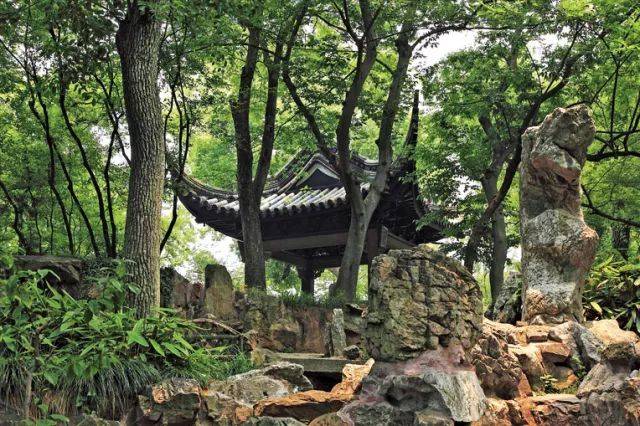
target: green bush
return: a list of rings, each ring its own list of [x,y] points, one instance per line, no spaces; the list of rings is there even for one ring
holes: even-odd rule
[[[229,362],[223,359],[224,348],[195,348],[187,339],[198,331],[194,323],[176,316],[172,310],[161,309],[152,317],[136,319],[133,310],[123,307],[126,291],[137,291],[124,281],[124,266],[119,264],[114,268],[103,268],[93,282],[98,288],[99,297],[89,300],[77,300],[47,284],[48,271],[29,272],[19,271],[0,283],[0,398],[19,412],[24,412],[27,405],[32,415],[40,415],[44,405],[46,411],[69,415],[93,411],[104,417],[117,418],[130,406],[133,399],[144,387],[165,377],[174,376],[198,379],[202,384],[213,378],[221,378],[229,369]]]
[[[640,259],[626,261],[610,258],[594,266],[587,281],[583,298],[586,318],[590,320],[601,319],[616,319],[622,328],[635,331],[640,333]]]

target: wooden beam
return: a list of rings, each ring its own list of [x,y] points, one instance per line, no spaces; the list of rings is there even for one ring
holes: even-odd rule
[[[412,248],[417,245],[400,237],[388,231],[387,235],[387,244],[386,244],[389,249],[408,249]]]
[[[285,252],[279,251],[281,252],[271,252],[269,257],[287,263],[294,265],[298,267],[304,267],[309,261],[309,259],[303,256],[298,255],[293,253]]]
[[[300,237],[279,239],[275,240],[268,240],[264,241],[263,246],[265,251],[279,252],[282,251],[324,247],[339,246],[346,244],[347,238],[347,232],[339,232],[341,233],[336,233],[316,235],[311,235]]]

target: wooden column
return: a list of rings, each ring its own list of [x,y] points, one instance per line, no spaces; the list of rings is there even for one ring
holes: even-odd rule
[[[297,272],[301,280],[301,288],[303,293],[307,294],[314,295],[314,278],[315,280],[314,270],[308,265],[306,266],[300,266],[296,267]]]

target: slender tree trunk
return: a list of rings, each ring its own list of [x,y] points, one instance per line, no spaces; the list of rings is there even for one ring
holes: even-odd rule
[[[629,248],[631,240],[631,227],[628,225],[618,223],[614,223],[611,228],[612,234],[612,242],[613,248],[617,250],[626,261],[629,257]]]
[[[125,19],[119,23],[116,41],[121,63],[126,114],[130,134],[131,154],[131,168],[129,182],[129,192],[124,239],[124,257],[132,262],[129,266],[130,278],[140,289],[139,293],[130,295],[129,302],[136,309],[138,317],[147,316],[160,304],[160,266],[161,212],[165,167],[165,150],[162,131],[162,112],[157,84],[159,51],[161,40],[161,29],[152,12],[134,1],[130,4]]]
[[[501,205],[494,211],[491,221],[492,227],[491,231],[492,239],[492,254],[489,273],[492,303],[496,300],[504,281],[504,268],[506,263],[508,246],[506,236],[506,224]],[[486,199],[488,203],[494,198],[498,191],[498,178],[494,173],[482,179],[482,184]]]

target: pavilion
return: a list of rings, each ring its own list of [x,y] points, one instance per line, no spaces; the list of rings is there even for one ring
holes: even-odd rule
[[[325,268],[339,267],[346,242],[350,218],[350,209],[344,188],[336,171],[322,153],[304,150],[300,152],[275,175],[268,180],[261,202],[261,225],[265,256],[294,265],[302,281],[302,291],[313,294],[315,276]],[[434,207],[419,198],[418,188],[413,179],[404,179],[415,171],[415,162],[412,155],[399,156],[391,168],[385,192],[368,228],[364,253],[360,264],[369,264],[374,257],[391,249],[409,248],[422,243],[435,241],[442,238],[441,226],[434,223],[417,228],[416,221]],[[226,235],[239,241],[242,253],[242,232],[237,193],[208,186],[190,177],[184,176],[179,191],[179,199],[199,223],[205,224]],[[362,192],[366,194],[370,181],[375,174],[377,163],[353,153],[351,160],[354,172],[360,179]],[[409,134],[405,143],[409,147],[405,151],[412,153],[417,137],[417,105],[414,106]]]

